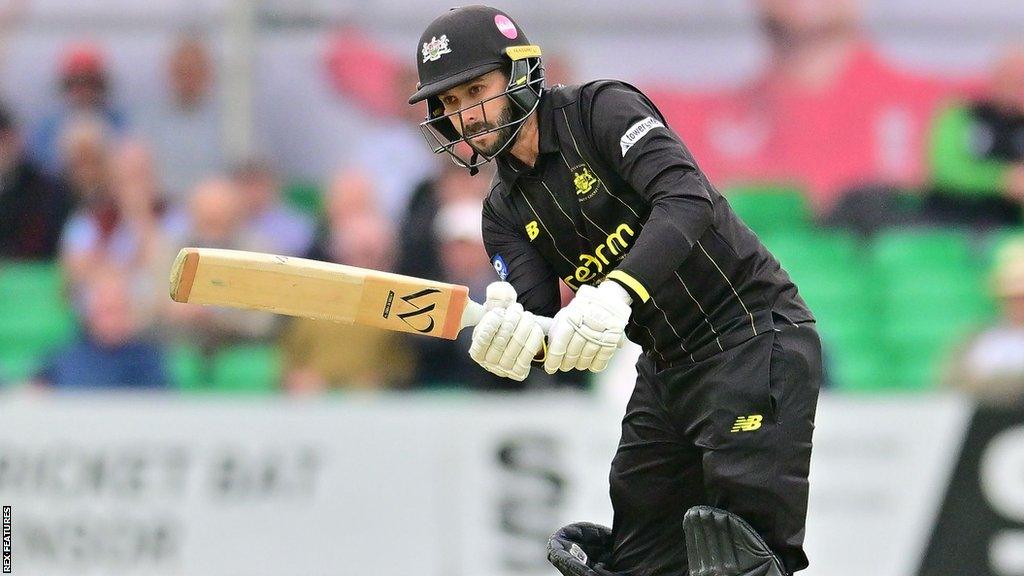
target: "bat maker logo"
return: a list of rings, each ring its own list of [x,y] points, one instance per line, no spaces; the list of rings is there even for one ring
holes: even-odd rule
[[[435,321],[430,313],[434,311],[437,303],[433,301],[421,307],[417,301],[430,295],[440,293],[440,289],[428,288],[414,293],[401,296],[400,299],[413,307],[413,310],[396,314],[398,318],[415,331],[422,333],[430,333],[435,328]],[[382,317],[389,318],[395,295],[395,291],[389,290]],[[423,324],[423,320],[414,320],[419,316],[423,316],[427,324]],[[413,320],[418,323],[413,325]]]

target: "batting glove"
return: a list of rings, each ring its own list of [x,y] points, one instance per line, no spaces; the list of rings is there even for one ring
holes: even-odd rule
[[[626,576],[621,574],[609,571],[606,567],[610,561],[613,541],[611,532],[607,527],[595,524],[581,522],[565,526],[550,537],[548,543],[548,559],[559,571],[564,576]]]
[[[548,349],[543,368],[550,374],[575,369],[599,372],[605,369],[611,357],[624,341],[624,330],[631,313],[630,303],[632,299],[623,287],[613,281],[605,281],[597,288],[587,285],[581,286],[573,300],[555,315],[548,337]]]
[[[524,380],[529,373],[533,359],[544,345],[544,332],[533,314],[524,310],[521,304],[516,303],[516,292],[510,284],[503,282],[496,282],[488,286],[487,299],[484,304],[485,314],[474,328],[469,352],[472,359],[485,369],[497,375],[519,381]]]

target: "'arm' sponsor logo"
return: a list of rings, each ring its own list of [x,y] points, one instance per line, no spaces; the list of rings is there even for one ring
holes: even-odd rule
[[[630,240],[635,236],[635,232],[628,224],[622,223],[617,227],[615,231],[607,236],[604,242],[593,248],[593,254],[582,254],[577,258],[581,263],[572,275],[565,276],[563,280],[572,290],[577,290],[580,284],[594,281],[598,279],[599,275],[603,275],[605,267],[611,263],[611,259],[604,253],[608,251],[616,261],[622,258],[630,245]]]

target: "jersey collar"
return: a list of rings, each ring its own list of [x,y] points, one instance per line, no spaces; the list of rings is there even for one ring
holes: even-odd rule
[[[554,122],[552,121],[553,113],[549,92],[545,91],[541,96],[536,113],[538,118],[538,122],[539,154],[545,154],[555,152],[559,149],[555,134]]]
[[[555,128],[552,119],[553,112],[547,90],[541,96],[535,113],[538,121],[538,158],[532,170],[509,153],[502,153],[496,160],[498,176],[503,183],[503,193],[507,196],[511,193],[519,176],[527,173],[536,172],[545,162],[544,155],[559,151],[558,144],[555,135]]]

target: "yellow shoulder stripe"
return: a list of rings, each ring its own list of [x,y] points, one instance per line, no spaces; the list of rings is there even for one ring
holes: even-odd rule
[[[616,280],[628,287],[640,298],[643,303],[646,303],[650,297],[648,292],[644,286],[637,280],[625,272],[620,270],[615,270],[607,275],[608,279]]]

